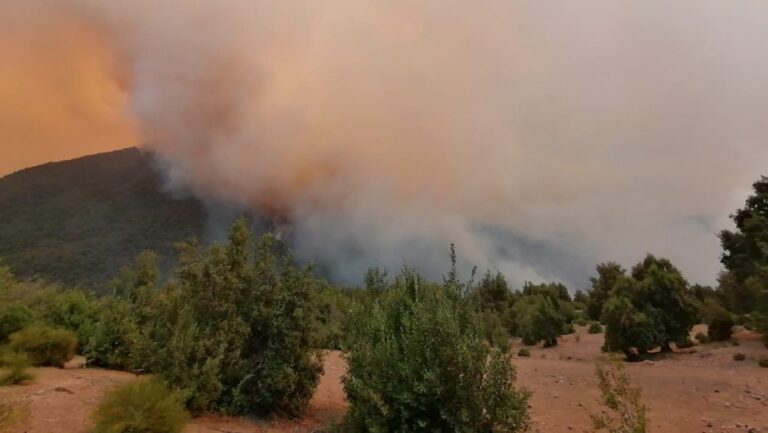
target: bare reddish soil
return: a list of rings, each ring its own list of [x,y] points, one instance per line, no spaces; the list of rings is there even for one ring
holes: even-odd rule
[[[732,343],[713,343],[635,364],[627,364],[635,383],[642,387],[644,400],[650,411],[650,431],[660,433],[741,432],[768,432],[768,369],[758,368],[757,359],[768,354],[756,334],[744,330],[736,335],[737,346]],[[590,415],[600,411],[599,396],[594,375],[594,362],[600,355],[602,335],[589,335],[583,327],[574,335],[568,335],[555,349],[532,348],[530,358],[515,358],[514,362],[518,369],[518,383],[532,392],[533,432],[549,433],[590,431]],[[89,416],[107,390],[120,383],[134,379],[133,374],[97,369],[84,369],[71,364],[67,369],[42,368],[37,370],[35,380],[25,385],[0,388],[0,401],[26,408],[27,416],[10,429],[8,433],[86,433],[89,428]],[[185,433],[266,433],[311,432],[342,416],[346,407],[341,380],[346,368],[344,360],[338,352],[328,352],[325,358],[325,373],[305,415],[298,420],[272,420],[234,419],[212,416],[197,418],[186,428]],[[734,353],[745,353],[747,360],[739,362],[733,360]],[[694,333],[703,330],[698,326]]]

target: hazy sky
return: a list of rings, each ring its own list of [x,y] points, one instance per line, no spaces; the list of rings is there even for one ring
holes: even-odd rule
[[[317,261],[339,279],[353,281],[372,263],[397,268],[405,261],[435,276],[445,269],[447,244],[455,242],[465,262],[503,271],[514,281],[556,279],[582,287],[596,262],[613,259],[630,266],[648,252],[670,257],[693,282],[713,283],[719,269],[717,231],[728,226],[728,214],[741,204],[753,179],[768,172],[768,54],[768,3],[762,0],[707,1],[527,0],[406,0],[182,1],[12,0],[0,21],[0,174],[38,162],[142,143],[163,157],[172,184],[281,218],[300,257]]]

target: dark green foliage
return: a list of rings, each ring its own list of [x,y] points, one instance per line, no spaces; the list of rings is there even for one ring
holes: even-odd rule
[[[593,322],[589,325],[588,332],[590,334],[598,334],[603,332],[604,330],[602,325],[598,322]]]
[[[523,431],[528,425],[527,394],[514,388],[515,372],[508,355],[485,345],[476,328],[472,308],[457,294],[455,274],[447,276],[445,286],[429,285],[415,271],[405,270],[396,279],[393,287],[368,309],[356,313],[350,325],[349,368],[344,384],[350,406],[344,426],[349,432],[451,432],[482,433]]]
[[[589,298],[586,307],[587,314],[591,320],[600,320],[604,303],[607,301],[611,291],[618,280],[625,275],[625,270],[618,264],[613,262],[602,263],[597,265],[596,270],[599,276],[590,278],[592,287],[589,293]]]
[[[155,301],[153,317],[144,328],[137,357],[142,365],[168,382],[172,387],[185,390],[189,407],[196,411],[210,410],[234,414],[279,412],[294,416],[302,410],[312,395],[322,368],[318,355],[312,348],[313,296],[318,286],[309,269],[298,269],[289,255],[277,256],[274,241],[271,237],[261,238],[254,257],[251,235],[242,219],[231,228],[228,244],[204,250],[193,242],[185,246],[175,284],[165,288]]]
[[[712,299],[708,299],[700,310],[703,319],[708,326],[708,336],[710,341],[722,341],[730,339],[732,333],[732,329],[735,324],[733,316],[721,306]]]
[[[753,194],[747,198],[745,205],[731,216],[737,228],[733,232],[725,230],[720,233],[721,244],[724,250],[721,260],[726,270],[721,276],[719,292],[729,310],[739,314],[751,314],[755,327],[762,332],[768,332],[768,177],[763,176],[753,184]]]
[[[706,344],[710,342],[710,339],[708,335],[700,332],[695,335],[695,339],[701,344]]]
[[[39,320],[54,327],[66,329],[75,332],[78,341],[85,342],[89,341],[94,332],[99,314],[99,307],[94,297],[86,292],[75,289],[69,290],[57,290],[45,305],[41,307]]]
[[[65,363],[73,358],[77,345],[77,339],[75,334],[69,330],[51,328],[44,326],[34,325],[10,335],[10,348],[17,352],[25,352],[34,366],[51,366],[62,367]]]
[[[565,323],[563,326],[562,331],[562,335],[569,335],[575,333],[575,329],[572,323]]]
[[[34,377],[28,370],[31,365],[31,362],[28,355],[24,353],[15,352],[7,348],[0,348],[0,386],[12,385],[22,383],[30,380]]]
[[[486,340],[495,347],[506,348],[511,335],[516,332],[512,308],[515,302],[516,296],[511,292],[504,276],[500,273],[492,274],[489,270],[478,283],[471,288],[469,298],[477,314],[477,318],[482,334]]]
[[[518,356],[523,357],[530,357],[530,350],[526,348],[520,348],[517,353]]]
[[[764,358],[766,357],[762,358],[758,361],[758,365],[763,368],[768,368],[768,358]]]
[[[0,343],[6,342],[9,335],[29,325],[33,320],[33,311],[25,305],[15,302],[0,306]]]
[[[734,362],[735,361],[743,361],[746,359],[746,355],[742,353],[737,353],[733,355]]]
[[[0,255],[23,280],[37,276],[52,281],[98,289],[106,288],[109,280],[141,251],[150,249],[167,258],[162,264],[163,268],[171,267],[175,243],[204,233],[206,217],[203,205],[195,198],[178,198],[164,192],[164,178],[153,168],[152,156],[134,148],[26,169],[0,179]]]
[[[557,344],[557,338],[562,334],[565,323],[565,319],[560,315],[550,297],[540,294],[530,294],[520,298],[515,304],[513,308],[513,315],[515,319],[515,326],[517,333],[523,340],[524,344],[529,345],[534,345],[541,341],[544,342],[545,347],[553,346]]]
[[[91,433],[180,433],[189,420],[189,416],[184,407],[183,400],[179,394],[171,391],[162,381],[155,379],[142,379],[119,386],[107,394],[105,398],[93,414],[94,427]]]
[[[664,350],[671,350],[669,343],[686,344],[691,329],[696,320],[698,311],[690,296],[687,283],[680,273],[667,259],[657,258],[649,254],[644,260],[633,268],[631,276],[622,277],[617,280],[603,308],[602,321],[606,326],[605,348],[609,351],[622,351],[631,359],[636,359],[651,350],[658,347]]]

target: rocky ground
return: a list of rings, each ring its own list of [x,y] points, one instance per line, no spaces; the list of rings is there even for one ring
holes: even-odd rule
[[[768,432],[768,369],[758,367],[757,360],[768,353],[756,334],[744,331],[737,334],[733,342],[708,344],[634,364],[627,364],[635,383],[643,388],[643,398],[649,409],[651,432],[663,433],[738,432]],[[533,433],[590,432],[590,415],[600,412],[599,393],[594,375],[594,362],[600,355],[602,334],[590,335],[581,327],[576,334],[567,336],[556,348],[532,348],[530,358],[514,358],[518,371],[518,383],[532,392]],[[108,370],[79,368],[76,361],[64,369],[43,368],[37,370],[35,380],[25,385],[0,388],[0,403],[14,405],[16,422],[7,433],[86,433],[89,428],[89,416],[107,390],[118,384],[136,378],[132,374]],[[325,358],[325,373],[305,415],[297,420],[234,419],[211,416],[196,418],[187,428],[184,433],[265,433],[312,432],[342,416],[346,407],[341,380],[346,368],[343,357],[337,352],[328,352]],[[747,360],[739,362],[732,360],[735,353],[745,353]]]

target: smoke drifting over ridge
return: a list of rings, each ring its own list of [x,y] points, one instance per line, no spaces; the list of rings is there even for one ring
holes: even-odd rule
[[[93,116],[81,128],[114,131],[120,140],[139,140],[163,158],[171,183],[200,195],[241,205],[290,223],[292,245],[301,258],[316,260],[338,280],[357,281],[366,267],[376,264],[396,268],[406,261],[435,276],[447,268],[447,245],[454,241],[465,262],[503,271],[515,281],[551,279],[582,285],[595,262],[613,258],[629,266],[649,251],[672,258],[691,280],[711,283],[719,269],[716,230],[727,226],[727,215],[741,202],[751,181],[768,167],[768,58],[761,47],[768,38],[768,4],[760,0],[691,2],[590,0],[586,1],[426,0],[359,1],[166,0],[162,2],[79,0],[5,0],[6,18],[19,28],[0,30],[2,60],[22,71],[27,64],[42,65],[33,76],[20,73],[9,77],[35,89],[44,88],[50,101],[79,102],[80,112]],[[33,58],[18,49],[32,39],[59,40],[68,40],[56,55],[38,50]],[[31,108],[25,111],[52,134],[40,139],[17,133],[19,142],[56,138],[57,122],[48,122],[48,113]],[[88,90],[59,79],[71,72],[89,71]],[[0,113],[13,112],[13,98],[0,102]],[[23,93],[15,100],[45,106]],[[0,90],[9,79],[0,67]]]

